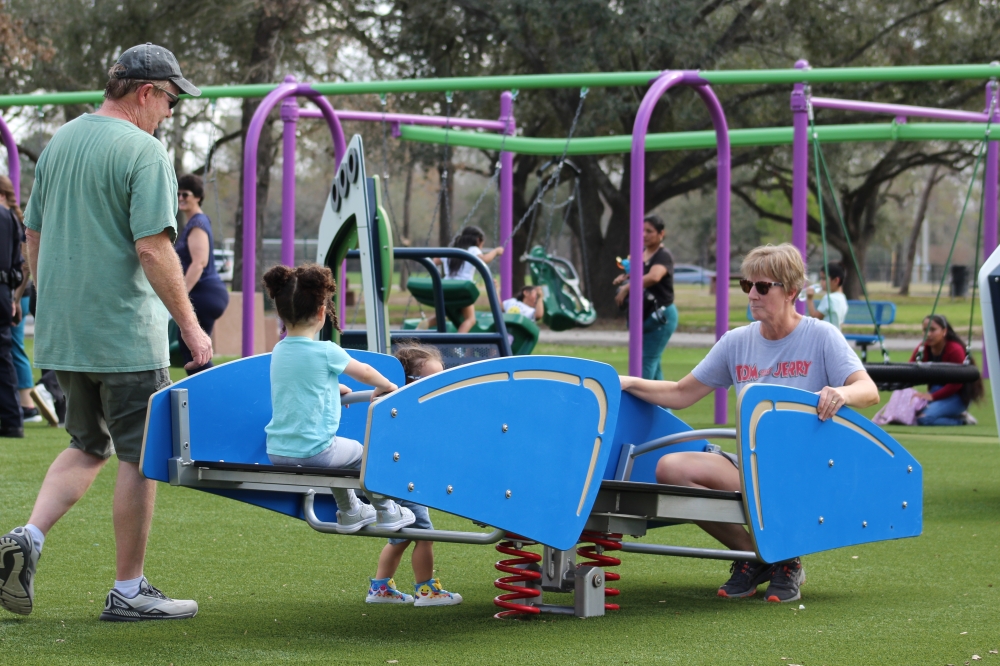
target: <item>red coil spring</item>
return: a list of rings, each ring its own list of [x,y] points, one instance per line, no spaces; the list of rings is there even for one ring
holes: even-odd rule
[[[536,542],[508,533],[506,539],[496,546],[496,551],[514,557],[496,562],[495,568],[503,573],[512,574],[493,581],[496,588],[509,592],[498,596],[494,600],[494,604],[507,610],[497,613],[493,616],[498,619],[520,615],[536,615],[541,612],[538,608],[530,605],[515,603],[518,599],[533,599],[541,596],[541,590],[518,585],[520,583],[541,580],[541,573],[521,567],[540,562],[543,557],[539,554],[522,550],[516,546],[532,545]]]
[[[604,534],[596,532],[584,531],[581,536],[580,542],[595,544],[577,548],[577,554],[592,561],[582,562],[581,565],[592,565],[601,567],[605,572],[605,580],[608,582],[620,580],[620,574],[607,571],[608,567],[620,566],[621,559],[604,554],[608,550],[616,551],[622,549],[621,540],[622,534]],[[611,597],[620,595],[620,590],[613,588],[605,587],[605,597]],[[605,603],[605,610],[619,610],[619,604]]]

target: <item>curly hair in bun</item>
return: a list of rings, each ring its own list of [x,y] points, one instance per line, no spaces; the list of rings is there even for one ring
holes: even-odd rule
[[[326,312],[336,329],[340,330],[333,299],[336,293],[336,283],[329,268],[310,263],[293,268],[281,265],[275,266],[266,272],[263,277],[264,286],[269,296],[274,302],[279,316],[286,326],[294,326],[315,318],[322,307],[326,305]]]

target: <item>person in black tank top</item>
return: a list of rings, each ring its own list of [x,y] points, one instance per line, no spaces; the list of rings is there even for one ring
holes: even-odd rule
[[[186,175],[178,179],[178,208],[188,219],[175,244],[175,249],[182,263],[185,285],[200,325],[207,334],[211,335],[215,322],[225,311],[229,301],[229,293],[216,270],[213,255],[213,237],[211,223],[200,207],[204,194],[202,179],[194,175]],[[186,364],[192,360],[191,352],[181,338],[180,351]],[[213,366],[210,360],[206,365],[187,371],[188,376]]]
[[[643,354],[642,375],[644,379],[663,380],[661,360],[664,350],[678,324],[678,313],[674,303],[674,290],[673,286],[674,262],[671,253],[662,245],[665,234],[665,224],[658,215],[649,215],[644,219],[643,246]],[[616,302],[622,308],[629,297],[629,285],[627,276],[623,274],[615,279],[614,284],[621,286],[616,296]]]

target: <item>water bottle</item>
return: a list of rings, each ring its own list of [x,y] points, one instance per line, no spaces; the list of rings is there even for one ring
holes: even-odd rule
[[[821,284],[817,283],[810,286],[809,288],[813,289],[815,297],[822,293],[822,289]],[[799,292],[798,299],[800,301],[807,301],[806,288],[804,288]]]

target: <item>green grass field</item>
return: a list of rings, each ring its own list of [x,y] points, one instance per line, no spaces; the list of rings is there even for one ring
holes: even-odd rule
[[[191,621],[110,625],[96,620],[115,576],[111,504],[115,461],[100,476],[91,491],[49,534],[36,581],[36,611],[27,619],[0,611],[0,664],[362,663],[366,664],[513,663],[839,664],[963,664],[980,654],[984,664],[998,664],[1000,589],[1000,465],[993,412],[986,401],[974,411],[981,425],[961,428],[892,428],[892,432],[922,463],[925,476],[925,523],[922,537],[832,551],[803,558],[808,575],[801,604],[768,604],[758,599],[722,600],[714,589],[729,576],[724,562],[623,554],[621,610],[602,618],[547,617],[513,621],[492,620],[496,553],[491,547],[437,544],[436,565],[444,585],[466,597],[462,606],[424,609],[365,605],[362,598],[382,544],[381,540],[321,535],[299,521],[193,490],[161,485],[145,571],[153,583],[172,596],[198,599],[201,613]],[[63,430],[29,425],[25,440],[0,440],[0,528],[24,523],[48,464],[68,442]],[[714,542],[691,525],[651,531],[646,541],[712,547]],[[587,356],[625,368],[625,349],[544,347],[538,353]],[[704,354],[704,350],[668,349],[664,358],[667,377],[684,375]],[[710,425],[712,404],[708,400],[679,414],[694,426]],[[471,529],[470,522],[434,512],[438,528]],[[401,590],[413,585],[407,557],[396,577]],[[570,595],[545,595],[548,602],[572,604]]]

